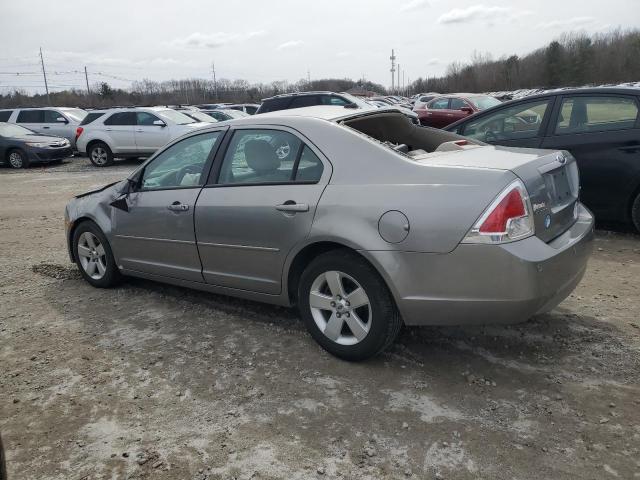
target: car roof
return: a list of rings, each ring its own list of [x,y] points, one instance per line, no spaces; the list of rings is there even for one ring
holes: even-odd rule
[[[379,108],[375,107],[367,108],[345,108],[344,106],[326,105],[318,105],[313,106],[282,110],[264,113],[257,115],[260,117],[311,117],[331,121],[337,121],[345,119],[373,113],[378,113],[391,112],[402,113],[399,109],[392,106],[385,108]],[[252,117],[247,117],[248,121],[256,116]]]
[[[330,91],[305,91],[301,92],[292,92],[280,94],[269,97],[262,100],[263,102],[269,100],[281,98],[301,96],[312,95],[320,95],[318,94],[327,95],[341,95],[341,93]]]

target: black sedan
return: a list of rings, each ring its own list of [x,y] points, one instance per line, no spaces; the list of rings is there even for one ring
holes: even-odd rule
[[[66,139],[61,137],[38,134],[26,128],[10,123],[0,122],[0,159],[6,164],[13,168],[27,168],[30,164],[39,163],[47,163],[59,161],[72,155],[73,151],[70,142]]]
[[[640,88],[602,87],[551,91],[508,102],[476,114],[452,124],[446,130],[497,145],[568,150],[577,160],[581,178],[581,199],[595,214],[597,220],[605,222],[632,222],[640,231]]]

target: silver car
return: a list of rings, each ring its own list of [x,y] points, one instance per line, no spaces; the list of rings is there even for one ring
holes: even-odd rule
[[[396,109],[356,110],[327,106],[283,111],[214,124],[177,139],[150,158],[127,179],[75,198],[65,207],[66,231],[70,256],[87,282],[97,287],[111,287],[124,276],[133,276],[280,305],[296,305],[311,335],[323,348],[344,359],[361,360],[380,352],[393,341],[402,325],[441,325],[520,322],[551,309],[569,295],[583,276],[592,245],[593,215],[578,201],[579,181],[575,160],[566,152],[495,147],[438,130],[416,126]]]

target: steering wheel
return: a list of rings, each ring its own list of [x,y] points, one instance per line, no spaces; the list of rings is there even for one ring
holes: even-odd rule
[[[484,140],[489,143],[493,141],[497,141],[498,139],[496,133],[491,130],[487,130],[485,133],[484,138],[485,136]]]
[[[181,185],[184,178],[187,174],[201,174],[202,170],[202,166],[193,164],[181,168],[176,174],[176,181],[177,185]]]

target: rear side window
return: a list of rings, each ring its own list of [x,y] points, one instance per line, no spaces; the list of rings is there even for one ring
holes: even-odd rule
[[[147,112],[138,112],[137,115],[137,125],[142,126],[153,126],[155,121],[160,120],[157,116],[154,115]]]
[[[562,134],[630,129],[634,128],[638,115],[638,106],[634,99],[627,97],[601,96],[577,96],[564,98],[556,124],[555,133]]]
[[[89,112],[85,118],[84,118],[80,124],[82,127],[82,125],[86,125],[91,123],[97,119],[104,115],[104,112]]]
[[[350,102],[340,97],[334,96],[328,96],[326,95],[321,97],[323,106],[324,105],[333,105],[342,106],[350,104]]]
[[[315,95],[306,95],[304,96],[294,97],[291,102],[290,108],[299,108],[318,105],[320,104],[320,99]]]
[[[275,98],[268,100],[264,101],[259,108],[259,113],[264,113],[281,110],[289,108],[289,103],[291,99],[289,96],[284,98]]]
[[[18,115],[17,119],[17,123],[44,123],[44,111],[40,110],[21,110]]]
[[[0,122],[7,122],[13,112],[12,110],[7,110],[3,111],[0,111]]]
[[[135,112],[121,112],[119,113],[115,113],[105,120],[104,125],[123,126],[136,125],[136,116]]]
[[[429,106],[430,109],[446,109],[448,108],[449,100],[448,98],[441,98],[443,99],[438,99],[433,101]]]

